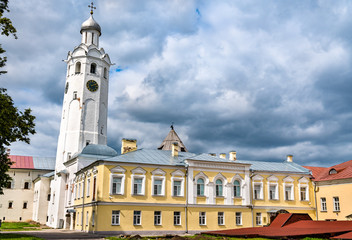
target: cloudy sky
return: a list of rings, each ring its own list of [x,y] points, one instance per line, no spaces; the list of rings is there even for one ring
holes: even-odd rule
[[[103,29],[100,43],[115,64],[110,70],[108,145],[118,150],[122,137],[137,138],[139,147],[148,148],[157,148],[169,131],[171,122],[190,152],[213,152],[218,153],[236,150],[239,159],[283,161],[287,154],[294,154],[294,161],[304,165],[328,166],[352,159],[352,1],[274,1],[248,0],[244,1],[140,0],[95,0],[97,7],[94,17]],[[89,17],[88,0],[57,1],[51,0],[11,0],[9,15],[18,31],[18,40],[1,36],[1,43],[7,51],[8,61],[6,68],[8,73],[0,78],[1,87],[5,87],[20,109],[31,108],[36,118],[36,135],[31,137],[31,145],[16,143],[11,148],[11,154],[43,156],[55,156],[65,81],[66,66],[62,61],[70,50],[80,43],[80,25]]]

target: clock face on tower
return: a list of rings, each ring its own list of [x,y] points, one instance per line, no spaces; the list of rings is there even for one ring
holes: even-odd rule
[[[92,92],[94,92],[98,90],[98,86],[99,87],[97,82],[93,80],[89,80],[86,85],[88,90]]]

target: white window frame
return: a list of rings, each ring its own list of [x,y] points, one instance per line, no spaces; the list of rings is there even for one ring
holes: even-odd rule
[[[320,198],[321,208],[321,212],[327,212],[327,206],[326,197],[322,197]],[[324,198],[324,202],[323,200]]]
[[[225,212],[218,212],[218,225],[223,226],[225,225]]]
[[[235,215],[235,222],[237,226],[243,225],[242,224],[242,212],[236,212]],[[239,220],[239,221],[236,220],[240,219]]]
[[[295,189],[294,183],[294,179],[292,177],[288,176],[283,179],[283,184],[284,200],[287,201],[294,201],[295,199],[295,192],[294,187]],[[291,187],[291,199],[287,199],[286,194],[286,186]]]
[[[185,178],[184,180],[185,173],[180,170],[177,170],[171,173],[172,176],[171,179],[171,193],[173,197],[184,197],[184,188]],[[180,195],[174,195],[174,181],[181,181],[181,186]]]
[[[271,176],[267,178],[267,182],[268,188],[267,187],[268,199],[271,200],[279,200],[279,189],[278,180],[279,180],[276,176],[272,175]],[[275,197],[273,198],[270,197],[270,188],[271,186],[275,186],[275,193],[274,191]]]
[[[124,195],[125,193],[125,175],[126,169],[118,165],[110,169],[111,174],[110,175],[110,195]],[[113,193],[113,179],[114,177],[121,178],[121,188],[120,192],[116,193]]]
[[[307,178],[303,177],[300,179],[299,180],[299,185],[298,183],[299,191],[299,200],[302,201],[309,201],[309,180]],[[306,199],[302,200],[301,192],[301,188],[302,188],[305,187],[306,189],[305,198]]]
[[[81,192],[84,192],[82,191],[81,190],[81,182],[79,182],[78,185],[78,199],[82,198],[81,197]]]
[[[136,225],[134,226],[139,225],[137,226],[141,225],[142,221],[142,211],[140,210],[134,210],[133,215],[133,225]],[[136,211],[137,212],[141,213],[139,215],[139,222],[135,222],[135,220],[138,215],[136,215]]]
[[[77,183],[75,183],[74,186],[74,198],[76,201],[77,197]]]
[[[165,196],[165,176],[152,176],[152,190],[151,192],[153,196]],[[154,189],[155,181],[157,180],[161,180],[162,182],[161,186],[161,190],[160,194],[155,194]]]
[[[262,213],[258,213],[257,211],[256,216],[256,225],[258,226],[262,226],[263,225],[262,220]]]
[[[86,215],[86,226],[88,226],[89,220],[89,212],[87,210]]]
[[[161,226],[162,224],[162,211],[154,211],[154,225],[157,226]],[[156,215],[157,212],[161,213],[159,214],[161,215]],[[159,220],[159,222],[156,222],[156,220]]]
[[[138,167],[130,171],[132,172],[131,179],[132,179],[131,184],[131,195],[134,196],[144,196],[145,194],[145,187],[146,175],[145,177],[146,172],[147,171],[140,167]],[[134,183],[135,179],[142,179],[142,182],[141,193],[134,194]]]
[[[174,225],[179,226],[181,225],[181,211],[174,211]],[[175,215],[176,212],[180,214],[179,215]]]
[[[253,200],[262,200],[264,199],[263,180],[264,178],[263,177],[259,175],[254,175],[256,176],[253,176],[252,180],[253,180],[252,184],[253,194]],[[255,198],[255,186],[260,186],[259,198]]]
[[[338,212],[342,211],[340,209],[340,201],[338,196],[334,196],[333,199],[333,206],[334,212]]]
[[[232,184],[232,194],[233,198],[241,198],[242,196],[242,191],[243,193],[242,188],[242,180],[238,178],[234,178],[236,179],[233,179]],[[235,189],[234,191],[235,186],[234,182],[237,181],[239,182],[239,189],[240,193],[239,196],[235,196]]]
[[[206,212],[199,212],[199,225],[204,226],[206,225]]]
[[[89,197],[90,195],[90,181],[91,183],[90,178],[87,179],[87,183],[86,196]]]
[[[92,226],[96,225],[95,224],[95,210],[93,210],[92,213]]]
[[[124,195],[125,187],[125,174],[111,174],[110,177],[110,195]],[[113,189],[113,179],[115,178],[121,178],[121,187],[120,192],[115,192],[114,194]]]
[[[112,210],[111,221],[111,225],[116,226],[120,225],[120,210]]]
[[[208,176],[203,173],[204,172],[200,172],[195,176],[194,181],[194,188],[195,198],[198,197],[208,197],[209,195],[209,190],[208,188],[209,180]],[[199,178],[202,178],[204,182],[204,194],[202,195],[197,195],[197,182]]]

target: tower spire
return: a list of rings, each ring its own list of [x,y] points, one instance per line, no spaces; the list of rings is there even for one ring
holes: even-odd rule
[[[94,7],[94,3],[92,1],[90,5],[87,6],[91,9],[90,14],[93,15],[93,9],[96,9],[96,7]]]

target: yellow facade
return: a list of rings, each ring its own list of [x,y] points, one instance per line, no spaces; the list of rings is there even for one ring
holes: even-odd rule
[[[75,182],[74,191],[75,220],[74,229],[92,232],[105,232],[128,233],[140,232],[146,234],[195,232],[268,225],[272,214],[279,210],[284,210],[294,213],[309,213],[311,217],[315,217],[313,185],[308,174],[273,173],[260,171],[249,173],[248,166],[244,165],[244,169],[235,171],[224,169],[220,169],[177,166],[169,166],[145,164],[100,162],[91,165],[78,172]],[[199,177],[206,180],[204,196],[197,196],[197,188],[196,181]],[[241,182],[241,196],[233,196],[233,180],[238,178]],[[181,184],[182,196],[173,196],[173,182],[176,178]],[[119,193],[113,193],[113,176],[120,178]],[[285,199],[285,185],[292,186],[293,198],[289,200]],[[142,183],[141,194],[134,193],[135,189],[134,179],[139,179]],[[260,199],[254,199],[254,185],[262,186]],[[222,179],[222,196],[217,196],[216,179]],[[162,183],[161,194],[155,196],[155,179]],[[270,199],[270,189],[273,185],[277,186],[277,199]],[[302,201],[300,190],[302,186],[307,187],[308,193]],[[174,219],[179,215],[179,223]]]
[[[345,180],[337,180],[326,182],[317,182],[316,192],[317,204],[317,220],[348,220],[351,218],[345,218],[352,213],[351,201],[352,197],[352,192],[347,190],[352,188],[352,183],[350,179]]]

